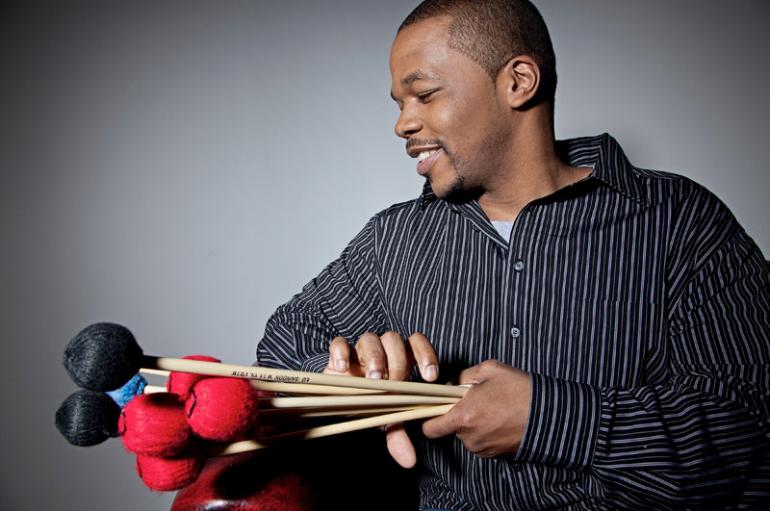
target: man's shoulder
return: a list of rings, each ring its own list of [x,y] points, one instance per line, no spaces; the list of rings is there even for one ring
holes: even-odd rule
[[[668,171],[655,170],[633,164],[629,159],[620,143],[609,132],[594,136],[588,136],[556,141],[557,152],[562,160],[576,167],[593,167],[595,177],[628,198],[647,205],[675,204],[687,200],[717,200],[715,196],[704,187],[684,175]]]
[[[653,208],[655,217],[667,220],[668,225],[669,250],[683,258],[688,253],[698,261],[705,260],[709,254],[715,253],[720,247],[726,247],[729,242],[745,232],[728,206],[715,194],[706,187],[690,178],[676,173],[648,169],[634,168],[630,171],[643,183],[648,200],[648,205]]]
[[[729,209],[713,192],[703,185],[684,175],[672,172],[630,166],[629,171],[642,185],[645,191],[648,205],[659,205],[666,204],[678,210],[685,208],[701,207],[716,208],[729,214]]]
[[[669,231],[673,237],[682,236],[689,240],[701,238],[710,243],[715,241],[712,236],[728,238],[742,229],[728,207],[710,190],[687,176],[669,171],[656,170],[632,164],[618,142],[611,135],[606,134],[563,141],[560,148],[572,164],[594,165],[596,177],[627,198],[636,202],[641,209],[655,218],[655,224],[666,223],[672,227]]]

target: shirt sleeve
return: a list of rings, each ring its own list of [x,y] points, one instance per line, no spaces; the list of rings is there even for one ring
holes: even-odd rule
[[[690,227],[677,244],[679,267],[670,282],[665,381],[637,388],[604,388],[533,374],[532,402],[527,430],[514,459],[585,471],[589,493],[633,508],[672,509],[682,505],[720,509],[734,508],[736,501],[750,506],[770,499],[770,274],[761,252],[724,206],[715,199],[696,206],[686,223]]]
[[[277,309],[267,323],[264,336],[257,346],[257,361],[260,366],[285,368],[319,372],[326,367],[328,360],[328,345],[333,338],[341,336],[352,342],[365,332],[383,333],[387,330],[381,303],[374,248],[374,236],[375,216],[349,244],[338,259],[331,263],[298,294]]]

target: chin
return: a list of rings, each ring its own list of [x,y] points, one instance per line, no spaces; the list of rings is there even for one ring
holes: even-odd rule
[[[474,190],[467,187],[463,176],[458,176],[452,181],[447,183],[429,179],[430,184],[434,194],[440,199],[450,202],[461,203],[476,199],[479,194]]]

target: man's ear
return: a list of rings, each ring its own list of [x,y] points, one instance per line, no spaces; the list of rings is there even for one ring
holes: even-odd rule
[[[512,108],[519,109],[528,104],[536,95],[539,89],[541,76],[539,67],[532,57],[524,55],[513,57],[509,60],[498,75],[498,90],[503,96],[508,105]]]

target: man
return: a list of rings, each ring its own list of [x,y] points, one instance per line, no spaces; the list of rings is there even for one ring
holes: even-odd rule
[[[271,318],[257,352],[260,364],[380,378],[406,379],[414,362],[423,380],[449,379],[474,385],[447,415],[424,422],[415,449],[401,424],[388,428],[387,445],[394,458],[406,468],[420,462],[421,505],[427,509],[656,509],[753,507],[770,502],[770,278],[761,252],[717,198],[684,177],[632,167],[610,135],[554,143],[553,111],[556,82],[555,58],[547,29],[537,9],[525,0],[428,0],[419,5],[403,22],[391,50],[392,95],[401,112],[395,128],[428,184],[418,199],[395,205],[375,216],[337,259]]]

